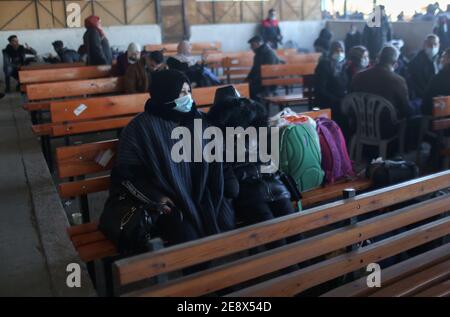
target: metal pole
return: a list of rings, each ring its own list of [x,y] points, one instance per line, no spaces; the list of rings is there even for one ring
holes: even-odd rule
[[[129,24],[128,23],[127,10],[127,0],[123,0],[124,12],[124,17],[125,25]]]
[[[37,24],[37,28],[40,29],[40,22],[39,17],[38,2],[40,0],[34,0],[35,7],[36,19]]]

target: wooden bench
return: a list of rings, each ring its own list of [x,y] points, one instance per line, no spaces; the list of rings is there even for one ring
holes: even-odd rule
[[[288,55],[284,57],[284,61],[285,60],[287,64],[297,64],[314,63],[318,63],[321,56],[321,53],[313,53],[309,54],[298,54]]]
[[[19,70],[32,70],[51,69],[63,68],[76,67],[84,66],[87,65],[83,62],[77,62],[73,63],[60,63],[52,64],[48,63],[38,64],[32,64],[28,65],[20,66]]]
[[[192,55],[201,55],[206,52],[211,51],[221,51],[221,42],[191,42],[192,48]],[[149,44],[144,46],[146,51],[154,51],[163,50],[165,55],[169,56],[177,53],[178,43],[167,43],[163,44]]]
[[[223,73],[226,79],[226,83],[242,82],[248,75],[252,67],[253,63],[253,56],[249,55],[243,55],[241,56],[231,57],[227,57],[222,60]]]
[[[113,76],[113,68],[109,65],[104,65],[102,66],[82,66],[76,67],[56,68],[44,69],[22,70],[19,71],[19,82],[25,87],[24,91],[26,92],[26,85],[31,84],[50,82],[58,82],[74,80],[91,79],[109,77]]]
[[[432,125],[432,129],[439,134],[439,141],[445,145],[440,154],[445,158],[444,166],[447,168],[449,167],[450,155],[450,137],[446,137],[444,133],[450,131],[450,96],[443,97],[437,97],[433,99],[433,105],[434,105],[432,113],[433,118]]]
[[[144,111],[145,102],[151,97],[147,92],[142,94],[120,95],[114,96],[77,99],[50,102],[51,123],[38,124],[32,125],[32,130],[34,134],[41,137],[41,143],[43,152],[51,172],[53,169],[53,163],[51,145],[51,138],[58,137],[66,137],[66,145],[69,145],[68,137],[72,135],[105,131],[110,130],[118,130],[126,126],[134,117],[138,113]],[[211,87],[194,88],[192,94],[198,108],[205,112],[208,111],[214,100],[215,93],[218,88],[224,86],[215,86]],[[249,89],[248,84],[239,84],[234,86],[243,97],[249,97]],[[82,104],[86,110],[81,111],[77,111]]]
[[[448,194],[399,208],[394,205],[450,187],[450,170],[322,206],[288,216],[190,242],[116,261],[113,267],[117,295],[134,296],[188,297],[213,294],[230,297],[266,297],[303,295],[307,291],[320,294],[341,285],[337,280],[365,268],[370,264],[385,260],[432,241],[437,241],[443,244],[417,258],[411,258],[392,267],[383,268],[381,276],[385,275],[391,281],[398,281],[404,289],[413,283],[418,283],[413,292],[401,292],[398,284],[382,283],[381,288],[372,291],[379,295],[431,295],[447,293],[449,289],[448,279],[450,274],[449,253],[450,218],[448,214],[450,203],[450,195]],[[135,285],[153,277],[157,277],[205,262],[212,263],[212,267],[200,269],[197,273],[181,277],[174,277],[166,282],[153,285]],[[296,242],[253,255],[231,256],[290,236],[307,233],[307,237]],[[359,222],[356,218],[387,207],[391,207],[391,211],[379,212],[375,216]],[[279,271],[300,263],[301,267],[286,274]],[[376,238],[375,242],[364,247],[356,247],[360,242]],[[352,224],[336,225],[345,221]],[[391,274],[394,269],[401,274]]]
[[[58,186],[58,190],[61,198],[66,199],[76,197],[80,197],[81,207],[85,222],[89,222],[89,207],[87,201],[87,195],[108,190],[110,183],[109,173],[113,163],[114,155],[106,166],[102,166],[96,163],[95,158],[109,150],[115,155],[117,148],[117,140],[106,141],[56,148],[56,159],[58,170],[58,176],[62,181]],[[303,193],[302,208],[307,208],[324,201],[341,198],[343,190],[350,187],[358,191],[362,191],[368,189],[372,184],[371,180],[363,179],[356,179],[356,180],[339,183]],[[103,257],[104,253],[102,246],[108,245],[103,236],[96,230],[95,224],[88,225],[84,224],[76,230],[77,239],[85,240],[90,242],[81,245],[75,245],[82,259],[99,259]],[[330,112],[329,108],[324,110],[306,114],[316,118],[320,115],[328,115]],[[97,238],[102,242],[99,246],[98,256],[92,251],[97,247],[90,245],[99,242]],[[71,181],[63,181],[69,178],[80,178],[79,180]],[[91,236],[97,237],[94,242],[88,239]],[[70,231],[69,235],[76,235]],[[115,254],[111,250],[110,255]],[[86,239],[83,235],[87,235]]]
[[[311,105],[311,93],[309,96],[305,96],[305,91],[310,93],[312,89],[311,87],[312,83],[310,79],[314,74],[317,63],[311,62],[313,63],[291,64],[263,65],[261,67],[262,86],[265,87],[278,86],[282,86],[286,88],[286,94],[282,96],[266,97],[265,100],[270,104],[278,105],[280,109],[281,109],[287,105],[294,104],[302,104],[306,103]],[[288,88],[295,85],[299,85],[303,86],[304,90],[302,94],[296,94],[288,95]],[[308,82],[304,81],[307,77]]]

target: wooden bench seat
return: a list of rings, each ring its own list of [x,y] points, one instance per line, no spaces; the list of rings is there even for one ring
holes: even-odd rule
[[[369,264],[384,260],[431,241],[444,238],[450,234],[450,218],[448,214],[450,203],[450,195],[444,195],[383,213],[368,219],[326,231],[281,247],[252,255],[231,258],[224,263],[201,269],[194,274],[173,278],[167,282],[154,285],[140,286],[122,295],[119,289],[153,277],[160,276],[202,263],[219,259],[296,234],[307,232],[404,202],[446,188],[450,186],[450,170],[333,203],[288,216],[190,242],[116,261],[113,268],[115,280],[120,295],[131,296],[183,296],[201,296],[228,289],[223,295],[231,297],[258,297],[295,296],[331,280],[364,268]],[[448,279],[448,242],[442,242],[444,247],[433,252],[436,263],[428,268],[420,261],[415,261],[419,266],[413,266],[417,273],[413,275],[419,281],[428,281],[434,286]],[[387,233],[392,233],[365,247],[348,250],[343,254],[330,257],[324,255]],[[303,267],[286,274],[268,275],[298,263],[304,263]],[[408,227],[413,224],[418,224],[414,227],[395,234],[396,229]],[[412,282],[407,277],[397,281],[406,285]],[[430,252],[422,258],[431,259]],[[442,258],[446,252],[447,259]]]

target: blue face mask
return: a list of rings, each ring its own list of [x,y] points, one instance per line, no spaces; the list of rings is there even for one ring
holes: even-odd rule
[[[188,94],[188,95],[175,99],[174,102],[176,105],[174,109],[181,112],[186,113],[191,111],[193,103],[193,100],[191,94]]]

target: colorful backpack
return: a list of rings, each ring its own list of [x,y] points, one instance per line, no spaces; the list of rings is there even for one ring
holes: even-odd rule
[[[319,187],[323,181],[324,173],[321,167],[321,155],[319,139],[315,126],[315,122],[311,119],[312,122],[308,121],[307,122],[283,127],[280,132],[280,170],[290,175],[296,181],[299,191],[304,192]]]
[[[325,173],[325,180],[327,184],[331,184],[340,179],[346,177],[352,177],[355,175],[349,156],[344,136],[340,128],[335,121],[321,117],[316,120],[317,126],[317,131],[319,136],[322,158],[322,167]]]

